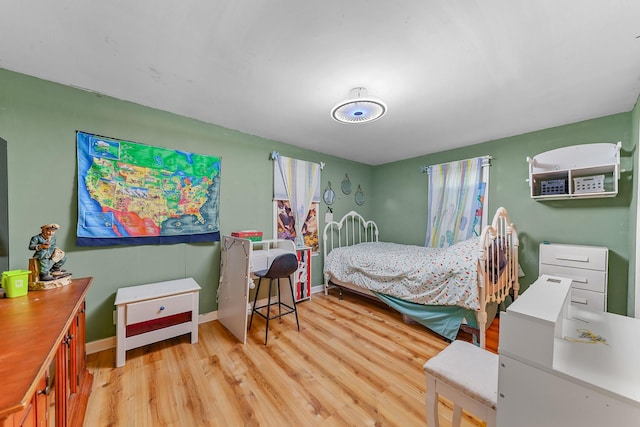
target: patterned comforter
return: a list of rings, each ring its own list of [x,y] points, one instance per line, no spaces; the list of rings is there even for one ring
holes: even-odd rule
[[[477,281],[478,238],[473,238],[443,249],[381,242],[371,242],[333,249],[327,256],[325,261],[324,274],[337,280],[416,303],[431,305],[454,305],[473,310],[479,310],[479,299]]]

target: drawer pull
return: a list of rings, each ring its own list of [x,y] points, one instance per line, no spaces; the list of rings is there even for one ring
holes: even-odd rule
[[[555,258],[558,260],[572,261],[581,262],[589,262],[589,257],[587,256],[567,255],[557,255]]]
[[[162,311],[166,310],[165,309],[165,306],[163,305],[161,306],[160,306],[159,310]]]
[[[568,275],[566,275],[562,276],[570,279],[575,282],[587,284],[585,283],[588,283],[588,278],[586,277],[576,277]]]
[[[52,388],[50,384],[47,384],[45,388],[36,392],[38,393],[36,394],[41,395],[50,395],[51,390]]]
[[[572,295],[571,300],[571,302],[574,303],[586,305],[588,305],[588,301],[586,298],[574,297]]]

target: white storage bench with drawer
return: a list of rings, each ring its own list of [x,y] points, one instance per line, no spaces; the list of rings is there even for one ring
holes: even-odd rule
[[[541,243],[539,253],[539,275],[544,274],[563,277],[571,279],[571,304],[596,311],[607,311],[608,257],[608,251],[607,247]]]
[[[188,278],[121,288],[117,291],[115,303],[117,309],[116,332],[117,342],[116,367],[124,366],[126,359],[126,351],[166,339],[189,333],[191,334],[191,344],[198,341],[199,286],[193,278]]]

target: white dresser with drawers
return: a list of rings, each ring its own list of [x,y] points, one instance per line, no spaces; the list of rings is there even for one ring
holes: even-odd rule
[[[607,311],[608,256],[608,247],[545,243],[541,243],[539,253],[539,275],[544,274],[568,278],[572,280],[570,298],[573,305],[596,311]]]

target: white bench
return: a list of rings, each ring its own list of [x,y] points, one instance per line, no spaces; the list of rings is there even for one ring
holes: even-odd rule
[[[495,427],[498,383],[498,355],[463,341],[454,341],[449,346],[426,362],[423,367],[426,375],[427,388],[426,399],[426,407],[427,423],[429,427],[439,427],[438,406],[438,396],[442,395],[454,404],[452,426],[460,427],[462,408],[486,421],[488,427]]]

